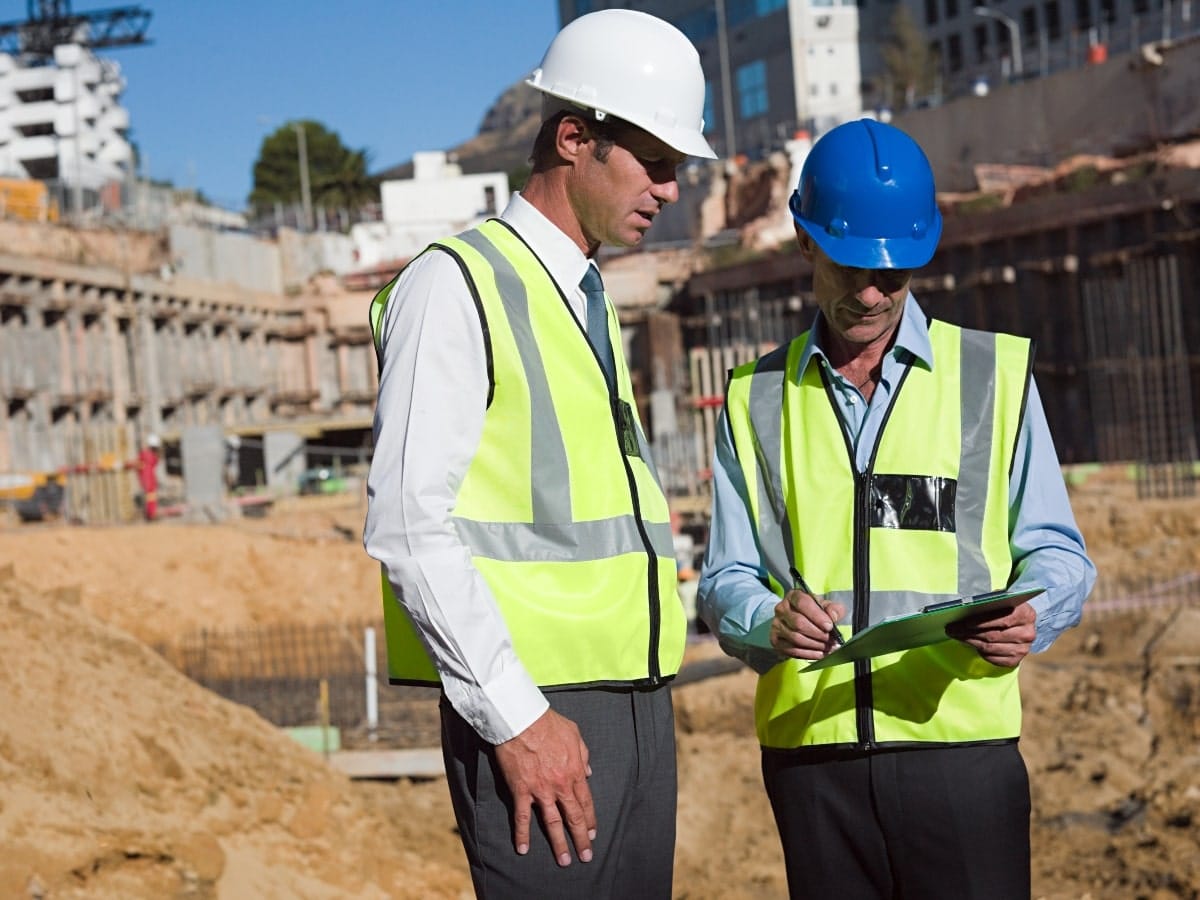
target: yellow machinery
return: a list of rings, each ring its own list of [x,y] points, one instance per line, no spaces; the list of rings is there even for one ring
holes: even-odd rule
[[[22,473],[0,473],[0,506],[10,506],[22,522],[39,521],[62,515],[65,496],[65,475],[55,472],[26,472]]]

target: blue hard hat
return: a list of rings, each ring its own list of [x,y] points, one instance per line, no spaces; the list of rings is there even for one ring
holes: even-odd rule
[[[931,260],[941,235],[942,218],[936,204],[934,181],[929,161],[915,141],[899,129],[867,118],[838,126],[817,140],[805,161],[798,186],[788,204],[795,220],[836,264],[861,268],[918,268]]]

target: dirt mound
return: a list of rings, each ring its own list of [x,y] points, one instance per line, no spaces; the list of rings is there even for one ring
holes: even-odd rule
[[[194,685],[129,635],[102,622],[63,595],[42,593],[15,577],[11,565],[0,570],[0,605],[6,626],[0,630],[0,693],[6,700],[0,724],[0,835],[0,896],[97,900],[176,897],[335,898],[459,898],[470,886],[448,821],[434,824],[412,807],[403,815],[383,816],[374,801],[324,762],[252,713]]]
[[[380,616],[379,567],[361,549],[362,511],[357,503],[341,498],[314,498],[313,504],[287,504],[269,518],[236,520],[220,525],[198,525],[170,521],[126,527],[32,527],[5,532],[0,563],[11,562],[18,577],[43,589],[77,596],[82,606],[152,646],[171,643],[196,630],[291,622],[312,623],[373,619]]]
[[[174,672],[145,643],[169,643],[199,628],[258,624],[343,622],[378,617],[378,568],[360,549],[362,506],[343,497],[277,505],[267,517],[202,527],[166,522],[129,528],[38,527],[5,532],[0,543],[0,695],[6,698],[0,722],[0,898],[325,898],[470,896],[470,886],[444,782],[351,783],[248,710],[223,701]],[[1194,500],[1140,500],[1125,469],[1108,469],[1080,476],[1070,490],[1076,514],[1101,573],[1101,584],[1081,626],[1021,667],[1026,720],[1022,742],[1033,789],[1034,896],[1046,900],[1195,900],[1200,897],[1200,610],[1193,591],[1200,573],[1200,503]],[[784,866],[760,775],[751,711],[755,677],[744,669],[676,689],[680,784],[675,896],[689,900],[784,900]],[[715,643],[691,645],[688,661],[720,658]]]

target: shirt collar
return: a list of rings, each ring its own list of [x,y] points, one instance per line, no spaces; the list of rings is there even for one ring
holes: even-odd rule
[[[893,347],[889,352],[902,360],[905,353],[919,364],[932,371],[934,365],[933,352],[928,330],[927,318],[910,291],[907,297]],[[814,356],[819,356],[827,360],[828,356],[818,339],[819,330],[818,325],[822,318],[819,312],[811,328],[799,361],[798,372],[803,374]]]
[[[590,260],[583,254],[575,243],[536,208],[518,193],[514,193],[500,218],[516,230],[542,262],[561,291],[568,297],[577,289]]]

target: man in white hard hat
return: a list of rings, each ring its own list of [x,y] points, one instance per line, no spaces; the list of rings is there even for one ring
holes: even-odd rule
[[[390,677],[400,683],[441,684],[444,753],[449,785],[476,892],[481,897],[671,897],[676,778],[670,683],[682,660],[686,623],[678,597],[669,514],[638,418],[615,312],[604,291],[594,259],[601,245],[636,247],[662,207],[678,198],[676,169],[689,155],[716,158],[703,135],[704,79],[696,50],[682,33],[661,19],[627,9],[583,15],[560,31],[528,83],[544,94],[543,122],[532,152],[532,174],[498,219],[432,245],[375,297],[370,314],[381,370],[364,546],[383,566]]]

